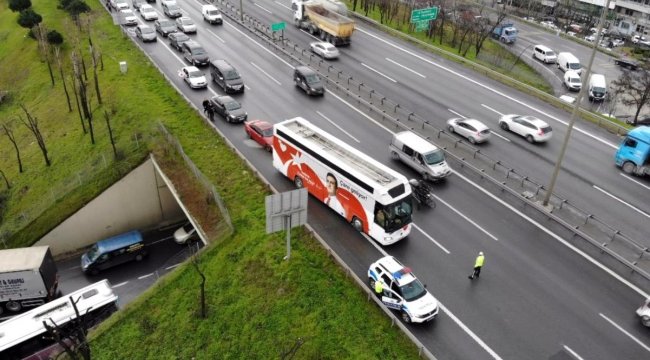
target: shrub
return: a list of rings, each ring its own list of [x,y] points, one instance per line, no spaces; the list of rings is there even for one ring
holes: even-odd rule
[[[9,8],[14,12],[19,12],[28,9],[32,6],[31,1],[32,0],[9,0]]]
[[[54,30],[50,30],[47,34],[47,41],[49,44],[56,45],[61,45],[64,41],[63,37],[58,31]]]
[[[20,12],[20,14],[17,21],[20,26],[26,28],[30,29],[35,26],[42,22],[42,16],[37,13],[32,9],[28,9]]]
[[[68,1],[64,1],[68,4],[64,6],[64,10],[68,12],[71,16],[75,17],[82,13],[88,12],[90,11],[90,7],[82,0],[70,0]]]

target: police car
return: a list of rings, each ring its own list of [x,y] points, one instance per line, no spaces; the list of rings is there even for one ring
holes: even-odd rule
[[[415,277],[410,268],[404,266],[392,256],[387,256],[380,259],[371,265],[368,271],[369,285],[374,292],[376,283],[381,279],[383,286],[382,301],[387,307],[401,312],[401,317],[405,323],[420,323],[432,320],[437,316],[439,310],[437,300],[428,292],[423,284]]]

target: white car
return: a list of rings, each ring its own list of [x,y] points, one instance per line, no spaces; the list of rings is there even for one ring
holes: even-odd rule
[[[580,91],[582,83],[580,76],[577,72],[573,71],[567,71],[566,73],[565,71],[563,83],[568,90],[573,91]]]
[[[589,42],[594,42],[596,39],[597,35],[595,34],[591,34],[586,36],[585,37],[584,39]]]
[[[311,42],[310,45],[311,51],[325,59],[334,59],[339,57],[339,50],[333,45],[327,42]]]
[[[192,225],[192,224],[188,222],[188,223],[184,225],[175,231],[173,236],[176,243],[181,244],[181,245],[186,243],[192,238],[196,235],[196,230]]]
[[[540,142],[544,142],[548,140],[552,137],[552,128],[545,122],[532,116],[525,116],[513,114],[509,114],[507,115],[503,115],[499,120],[499,126],[504,130],[513,132],[525,138],[529,143]]]
[[[624,40],[620,39],[613,39],[612,42],[613,46],[616,47],[623,46],[625,42]]]
[[[636,311],[637,317],[638,315],[641,320],[642,324],[647,327],[650,327],[650,298],[647,298],[644,302]]]
[[[138,20],[134,13],[131,9],[124,9],[119,11],[122,18],[122,24],[128,26],[134,26],[138,24]]]
[[[404,266],[392,256],[386,256],[371,264],[368,271],[368,279],[371,290],[375,293],[375,286],[377,281],[381,281],[383,285],[383,291],[381,294],[381,300],[387,307],[400,312],[402,320],[406,323],[421,323],[433,320],[438,315],[439,309],[437,300],[429,293],[424,285],[415,277],[410,268]]]
[[[193,89],[207,88],[208,84],[207,79],[203,73],[195,66],[189,66],[181,68],[181,75],[186,83]]]
[[[178,29],[184,33],[196,33],[197,31],[197,27],[196,25],[191,18],[184,16],[181,17],[177,19],[176,20],[176,24]]]
[[[127,1],[128,0],[115,0],[111,2],[112,7],[116,10],[119,11],[127,9],[130,9],[130,7]]]
[[[146,4],[142,4],[144,5],[141,5],[139,10],[141,15],[144,20],[149,21],[158,20],[158,14],[154,8],[153,7],[153,6]]]
[[[481,122],[475,119],[453,118],[447,121],[449,132],[455,133],[468,139],[471,144],[486,142],[489,139],[491,132],[489,128]]]

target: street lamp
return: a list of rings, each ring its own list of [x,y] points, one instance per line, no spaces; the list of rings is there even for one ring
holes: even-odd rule
[[[582,80],[582,85],[575,102],[565,137],[552,174],[549,185],[542,204],[545,207],[547,207],[554,189],[557,178],[566,150],[577,116],[581,101],[587,88],[587,82],[591,72],[591,69],[596,52],[596,48],[600,40],[603,26],[606,14],[609,8],[610,0],[607,0],[601,14],[597,28],[597,33],[596,38],[593,44],[592,51],[584,76]]]

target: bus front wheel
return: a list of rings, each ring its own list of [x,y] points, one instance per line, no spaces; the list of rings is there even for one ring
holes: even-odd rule
[[[355,216],[352,220],[351,223],[352,225],[357,231],[362,232],[363,230],[363,223],[359,218]]]
[[[303,188],[304,185],[302,179],[298,176],[297,175],[294,179],[294,183],[297,189]]]

